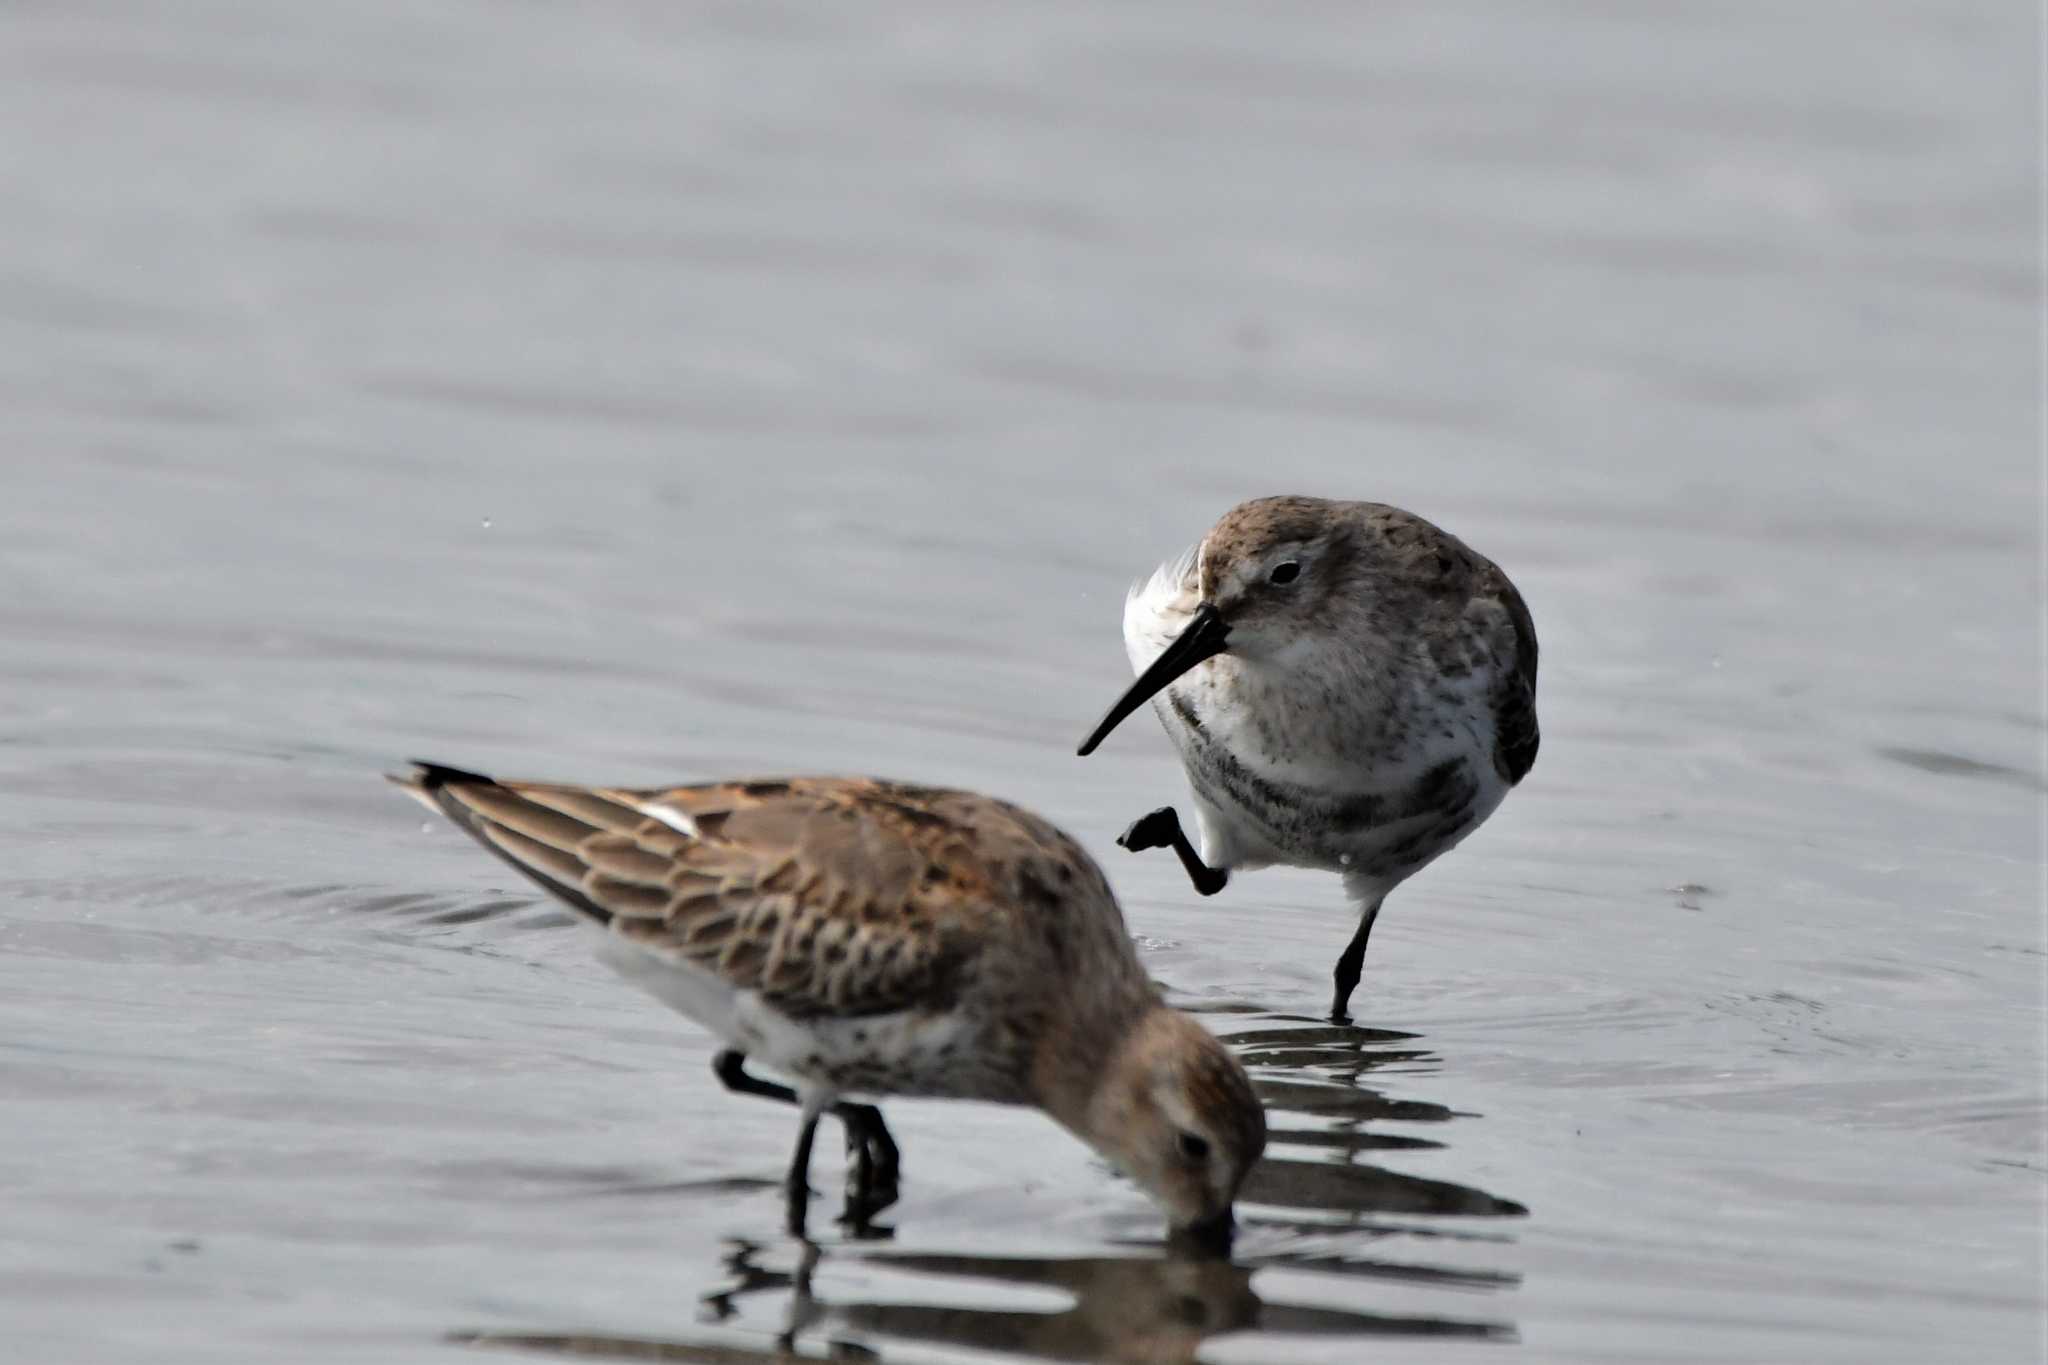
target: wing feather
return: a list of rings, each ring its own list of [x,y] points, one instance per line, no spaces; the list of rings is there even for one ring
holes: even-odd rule
[[[649,791],[505,782],[430,764],[398,781],[523,873],[585,915],[649,951],[711,970],[736,987],[755,990],[791,1016],[860,1015],[940,1003],[958,988],[982,941],[969,922],[992,911],[998,898],[970,824],[1007,808],[981,798],[854,778],[720,784]]]
[[[1540,746],[1540,731],[1536,708],[1538,645],[1533,619],[1520,594],[1496,568],[1496,590],[1505,606],[1514,636],[1514,666],[1499,682],[1493,697],[1496,743],[1495,764],[1511,786],[1519,783],[1532,768]]]

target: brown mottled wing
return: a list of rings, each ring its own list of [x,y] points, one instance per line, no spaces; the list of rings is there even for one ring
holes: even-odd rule
[[[1514,634],[1514,668],[1502,676],[1493,696],[1496,738],[1495,762],[1511,786],[1519,783],[1532,768],[1541,742],[1536,709],[1538,646],[1533,619],[1520,595],[1504,575],[1495,568],[1496,591],[1508,615]]]
[[[806,779],[631,791],[497,780],[422,763],[417,773],[395,780],[442,811],[494,853],[587,917],[649,950],[716,973],[736,987],[754,990],[791,1017],[864,1015],[944,1002],[957,987],[980,939],[964,922],[975,906],[988,904],[977,863],[961,856],[967,830],[932,797],[970,798],[860,779]]]

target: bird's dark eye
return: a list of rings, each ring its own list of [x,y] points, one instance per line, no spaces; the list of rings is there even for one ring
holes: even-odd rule
[[[1300,566],[1298,562],[1292,561],[1286,561],[1279,564],[1272,569],[1269,576],[1269,581],[1276,585],[1284,585],[1292,582],[1297,578],[1300,572]]]
[[[1177,1143],[1180,1154],[1187,1159],[1197,1161],[1205,1159],[1209,1153],[1210,1146],[1207,1140],[1199,1135],[1184,1131],[1178,1134]]]

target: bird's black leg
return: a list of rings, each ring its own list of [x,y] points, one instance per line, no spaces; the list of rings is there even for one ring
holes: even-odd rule
[[[834,1109],[842,1123],[848,1159],[848,1187],[846,1211],[842,1213],[842,1221],[846,1221],[853,1210],[863,1204],[871,1191],[874,1173],[874,1154],[867,1141],[865,1123],[857,1116],[846,1112],[854,1106],[841,1106]]]
[[[852,1161],[848,1198],[840,1219],[856,1229],[864,1228],[873,1215],[897,1201],[900,1154],[883,1121],[879,1110],[872,1105],[843,1103],[834,1107],[846,1130],[848,1151]]]
[[[1359,980],[1370,933],[1381,905],[1375,902],[1366,908],[1356,932],[1337,962],[1334,973],[1335,988],[1331,1013],[1332,1023],[1349,1023],[1348,1001]]]
[[[900,1150],[883,1122],[878,1109],[871,1109],[872,1125],[869,1136],[876,1158],[876,1177],[878,1189],[885,1190],[893,1197],[898,1187],[900,1168]]]
[[[857,1136],[870,1156],[875,1193],[887,1193],[892,1201],[898,1182],[900,1166],[900,1152],[885,1124],[878,1108],[872,1105],[845,1103],[837,1106],[838,1115],[847,1126],[850,1139]]]
[[[791,1235],[804,1238],[809,1195],[808,1170],[819,1114],[807,1111],[800,1129],[797,1145],[785,1182],[787,1221]],[[793,1089],[749,1075],[744,1069],[744,1053],[728,1048],[714,1057],[714,1071],[721,1083],[732,1091],[792,1104],[802,1103]]]
[[[792,1236],[802,1238],[806,1237],[806,1218],[809,1195],[808,1172],[816,1128],[820,1115],[815,1112],[807,1112],[803,1120],[785,1184],[787,1219],[788,1229]]]
[[[832,1110],[845,1127],[852,1164],[848,1201],[841,1220],[860,1227],[874,1214],[894,1203],[899,1191],[900,1153],[875,1105],[839,1103]],[[744,1053],[728,1048],[714,1058],[714,1072],[728,1090],[796,1105],[802,1101],[792,1088],[751,1076],[744,1070]],[[803,1140],[806,1168],[811,1137],[807,1129],[815,1127],[816,1118],[810,1119]],[[804,1183],[804,1194],[792,1198],[807,1198],[808,1188]],[[792,1182],[798,1181],[793,1169]]]
[[[1133,852],[1169,846],[1177,855],[1198,894],[1208,897],[1221,891],[1228,882],[1228,871],[1207,866],[1184,834],[1174,807],[1167,806],[1158,809],[1133,822],[1115,842]]]

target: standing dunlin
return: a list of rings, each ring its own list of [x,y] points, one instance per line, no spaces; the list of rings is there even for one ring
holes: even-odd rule
[[[1148,698],[1183,757],[1202,839],[1198,856],[1169,806],[1138,819],[1117,842],[1132,850],[1172,847],[1202,895],[1221,891],[1231,870],[1283,864],[1338,871],[1362,918],[1336,966],[1332,1018],[1344,1021],[1376,915],[1390,890],[1476,829],[1531,768],[1539,746],[1536,700],[1537,640],[1529,611],[1503,571],[1456,538],[1409,512],[1377,503],[1272,496],[1227,511],[1195,549],[1134,587],[1123,615],[1127,652],[1139,676],[1078,749],[1083,756]]]
[[[728,1089],[799,1105],[803,1120],[786,1184],[791,1228],[802,1234],[814,1127],[828,1108],[845,1124],[854,1169],[844,1219],[858,1226],[896,1197],[897,1150],[872,1099],[890,1095],[970,1099],[1038,1107],[1101,1152],[1161,1204],[1175,1227],[1212,1240],[1227,1236],[1235,1193],[1266,1140],[1263,1113],[1241,1065],[1191,1017],[1165,1006],[1137,957],[1102,872],[1072,840],[1035,815],[987,797],[860,778],[794,778],[640,790],[507,782],[424,762],[395,780],[574,910],[594,929],[601,959],[724,1042],[714,1070]],[[796,1080],[794,1089],[749,1075],[746,1057]]]

